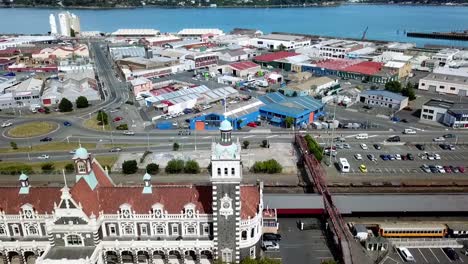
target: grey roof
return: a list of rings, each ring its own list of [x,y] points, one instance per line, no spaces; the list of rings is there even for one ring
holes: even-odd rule
[[[257,38],[262,39],[277,40],[282,41],[294,41],[306,39],[305,37],[301,36],[290,35],[282,34],[267,34],[269,35],[264,35]]]
[[[45,257],[45,259],[57,259],[55,260],[64,259],[74,259],[72,260],[80,259],[84,259],[87,257],[91,257],[95,249],[95,247],[73,247],[55,246],[50,249]]]
[[[274,208],[281,209],[309,209],[311,208],[316,209],[320,209],[324,208],[324,205],[322,196],[315,194],[273,194],[265,193],[264,196],[264,207]]]
[[[455,114],[468,114],[468,103],[456,103],[448,110],[451,112]]]
[[[145,57],[146,53],[144,48],[142,47],[133,46],[131,47],[116,47],[110,48],[110,54],[111,52],[113,58],[116,59],[120,59],[130,57]]]
[[[362,92],[361,95],[371,95],[380,96],[393,99],[394,100],[401,101],[407,98],[409,98],[389,91],[381,90],[366,90]]]
[[[455,103],[448,101],[434,99],[430,99],[429,101],[423,104],[423,106],[437,107],[446,109],[450,109],[453,105]]]
[[[227,52],[230,56],[239,56],[244,55],[246,54],[244,50],[242,49],[232,50],[228,49]]]
[[[468,85],[468,77],[453,75],[436,73],[432,73],[427,76],[421,79],[422,80],[429,81],[434,80],[439,82],[452,83],[457,84]]]

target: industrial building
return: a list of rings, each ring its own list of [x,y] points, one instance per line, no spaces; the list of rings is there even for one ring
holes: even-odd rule
[[[398,111],[408,106],[408,102],[409,98],[405,96],[391,92],[383,90],[367,90],[362,92],[359,96],[359,101],[369,106],[374,106],[381,107],[390,108],[396,111]]]
[[[242,62],[237,62],[229,64],[226,68],[226,73],[230,74],[237,77],[241,77],[254,76],[260,71],[261,71],[261,66],[257,64],[250,61],[240,61]]]
[[[468,75],[455,75],[451,73],[447,74],[443,73],[432,73],[427,76],[419,80],[418,89],[425,90],[429,91],[464,96],[468,96]]]
[[[113,36],[118,37],[128,37],[126,38],[135,37],[154,37],[159,35],[160,33],[160,31],[155,29],[118,29],[118,30],[110,34]]]
[[[258,37],[251,40],[251,45],[257,48],[262,48],[270,50],[278,50],[282,48],[287,50],[291,50],[303,47],[309,46],[311,43],[311,39],[307,37],[301,36],[281,34],[269,34],[267,35],[263,35]]]
[[[421,114],[420,119],[426,121],[438,122],[450,127],[455,128],[468,128],[468,104],[464,103],[455,103],[450,101],[446,101],[434,99],[431,99],[422,106]]]
[[[214,29],[204,28],[187,28],[179,31],[177,34],[182,37],[194,37],[203,38],[203,36],[210,35],[208,36],[224,35],[224,33],[222,30],[213,28]]]

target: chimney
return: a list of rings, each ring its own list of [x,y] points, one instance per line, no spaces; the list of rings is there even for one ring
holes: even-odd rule
[[[144,177],[143,175],[144,187],[142,193],[145,194],[151,194],[152,192],[151,175],[149,173],[145,173]]]
[[[26,174],[22,173],[19,178],[20,185],[20,189],[19,194],[29,194],[29,189],[30,187],[29,182],[29,178]]]

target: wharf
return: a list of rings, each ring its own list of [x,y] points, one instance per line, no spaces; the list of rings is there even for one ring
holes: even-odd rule
[[[429,33],[417,32],[407,32],[407,37],[424,38],[438,39],[455,40],[468,41],[468,30],[464,30],[466,31],[458,32],[433,32]]]

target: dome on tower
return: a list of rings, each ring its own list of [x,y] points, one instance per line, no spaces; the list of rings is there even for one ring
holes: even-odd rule
[[[81,147],[77,149],[76,149],[74,157],[76,159],[87,159],[89,157],[89,153],[88,152],[85,148]]]
[[[231,126],[231,122],[226,119],[222,121],[220,125],[220,130],[223,131],[229,131],[233,129],[232,124]]]

